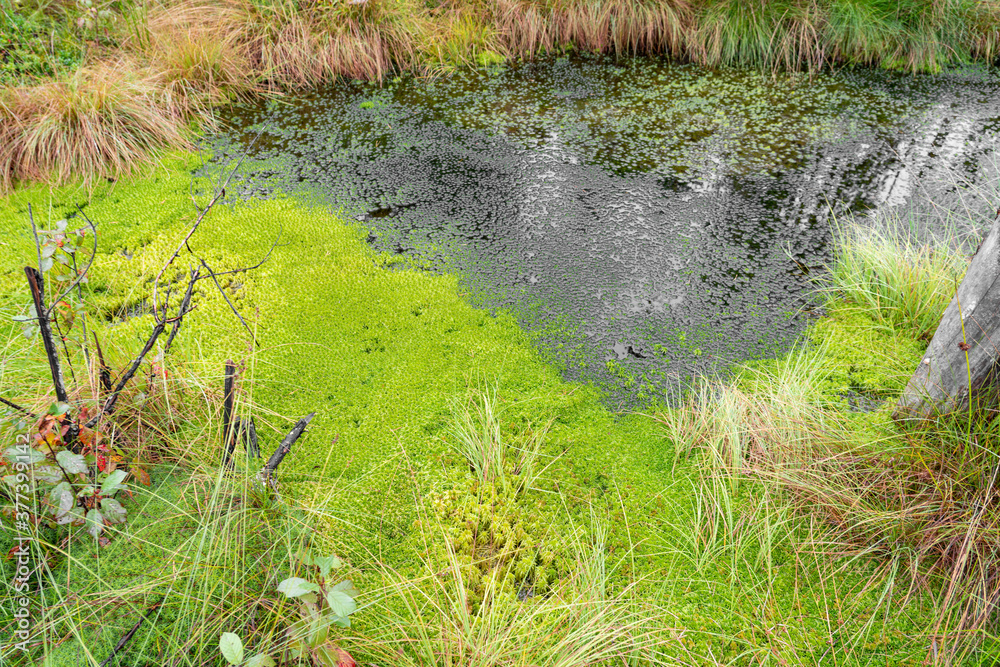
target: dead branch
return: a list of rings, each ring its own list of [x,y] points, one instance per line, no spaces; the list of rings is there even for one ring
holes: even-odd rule
[[[44,301],[44,278],[38,270],[32,267],[25,267],[25,272],[29,285],[46,356],[47,356],[57,400],[64,403],[68,403],[68,396],[65,386],[55,342],[53,337],[47,312]]]
[[[162,604],[158,602],[146,610],[132,628],[121,639],[112,650],[108,657],[100,664],[100,667],[107,667],[115,656],[133,637],[145,619]]]
[[[37,418],[37,415],[26,408],[1,397],[0,398],[0,403],[1,403],[21,412],[32,418]]]
[[[227,295],[216,277],[214,273],[204,260],[202,258],[201,264],[208,272],[220,293],[234,314],[239,320],[250,335],[254,345],[258,345],[256,338],[253,332],[247,324]]]
[[[93,333],[93,334],[98,357],[99,369],[99,377],[101,385],[105,390],[110,392],[113,388],[110,369],[107,365],[96,332]]]
[[[260,454],[258,440],[255,423],[252,417],[238,419],[237,425],[240,439],[243,441],[246,453],[249,457],[256,458],[260,458]]]
[[[165,345],[162,355],[165,358],[170,349],[182,323],[182,317],[191,311],[190,304],[195,284],[201,274],[199,269],[192,270],[190,279],[187,290],[179,308],[180,317],[173,322],[173,327]]]
[[[235,443],[235,436],[232,422],[234,398],[234,388],[236,368],[233,360],[226,360],[225,365],[223,415],[223,427],[224,451],[223,468],[230,471],[233,465],[231,459]]]
[[[166,327],[167,321],[163,320],[157,323],[141,352],[135,358],[129,367],[120,377],[113,390],[106,400],[101,410],[85,425],[87,429],[93,428],[104,415],[111,415],[115,408],[116,403],[121,392],[137,371],[142,362]]]
[[[270,457],[260,474],[264,482],[270,484],[273,474],[284,458],[290,452],[293,445],[300,437],[316,413],[312,412],[298,421],[288,435],[284,438],[275,451]]]
[[[204,208],[199,208],[195,202],[195,207],[199,212],[195,221],[175,250],[161,268],[154,281],[152,298],[154,315],[157,310],[157,296],[159,283],[167,269],[171,266],[184,248],[191,249],[187,244],[213,206],[225,197],[227,187],[232,179],[263,132],[266,126],[260,129],[248,148],[241,156],[220,187],[216,188],[213,197]]]

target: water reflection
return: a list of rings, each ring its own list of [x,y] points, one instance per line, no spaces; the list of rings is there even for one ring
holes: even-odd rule
[[[235,130],[215,141],[217,155],[242,151],[265,118],[271,121],[254,153],[256,168],[241,181],[245,196],[264,196],[278,188],[309,194],[347,212],[369,229],[368,240],[378,249],[419,257],[460,272],[480,304],[512,309],[572,378],[599,381],[617,402],[641,401],[675,379],[784,349],[805,324],[809,288],[803,273],[826,260],[829,213],[925,201],[947,205],[954,193],[941,174],[957,167],[974,176],[995,142],[1000,84],[995,74],[976,71],[932,79],[873,72],[768,77],[741,71],[710,72],[655,60],[631,60],[625,65],[583,58],[550,60],[489,74],[471,72],[431,82],[404,79],[384,88],[352,84],[313,94],[277,110],[244,109],[230,119]]]

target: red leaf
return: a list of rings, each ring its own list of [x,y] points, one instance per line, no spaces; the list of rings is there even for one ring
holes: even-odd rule
[[[352,656],[346,651],[338,647],[336,649],[337,667],[356,667],[356,663]]]
[[[132,467],[130,471],[139,483],[145,486],[151,486],[151,480],[150,476],[148,472],[142,468],[138,467]]]

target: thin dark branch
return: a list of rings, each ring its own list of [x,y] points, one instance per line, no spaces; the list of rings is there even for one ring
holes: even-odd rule
[[[235,307],[222,287],[214,273],[203,259],[201,261],[202,265],[208,272],[220,293],[233,312],[243,325],[250,335],[255,347],[259,345],[253,332]]]
[[[102,409],[86,424],[86,428],[93,428],[104,414],[109,415],[113,413],[116,403],[121,392],[127,383],[134,376],[142,362],[166,327],[166,322],[158,322],[155,326],[143,349],[133,361],[130,366],[119,378],[113,390],[106,400]]]
[[[107,391],[111,391],[113,387],[111,377],[110,369],[107,365],[96,332],[93,333],[98,357],[100,382],[103,388]]]
[[[230,470],[232,466],[231,456],[235,445],[235,440],[232,423],[234,398],[234,388],[236,368],[233,360],[226,360],[225,364],[224,381],[223,426],[224,453],[223,464],[224,470]]]
[[[88,342],[86,319],[86,312],[81,309],[80,320],[80,324],[82,332],[81,341],[81,346],[84,356],[85,365],[89,370],[90,364],[90,356]],[[82,285],[77,283],[78,297],[78,301],[82,308],[84,302],[82,291]],[[78,272],[78,270],[75,252],[72,256],[73,266],[73,270]],[[95,238],[96,240],[96,231]]]
[[[66,336],[61,329],[58,318],[49,321],[54,323],[57,334],[58,332],[59,341],[63,348],[66,361],[74,385],[77,384],[73,362],[66,343]]]
[[[259,444],[255,424],[253,417],[241,418],[239,423],[240,429],[240,436],[244,444],[245,450],[248,456],[254,458],[260,458]]]
[[[113,649],[110,654],[100,665],[100,667],[107,667],[115,656],[133,637],[138,630],[144,620],[154,611],[159,607],[161,603],[157,603],[146,610],[132,628],[122,638]]]
[[[54,387],[58,401],[68,404],[68,396],[61,371],[58,354],[52,334],[44,303],[44,280],[42,274],[37,270],[31,267],[25,267],[25,273],[27,277],[35,309],[38,316],[38,322],[43,344],[49,364]]]
[[[165,272],[174,262],[185,247],[189,249],[188,242],[196,231],[207,214],[217,202],[225,197],[226,188],[243,163],[250,151],[266,128],[264,125],[257,134],[246,151],[241,156],[237,163],[229,173],[221,187],[217,188],[213,197],[205,207],[200,209],[195,221],[179,245],[161,268],[154,281],[152,298],[154,318],[157,310],[157,299],[158,285]]]
[[[266,254],[258,263],[251,266],[234,269],[222,272],[217,272],[213,275],[217,277],[250,271],[258,268],[264,264],[270,257],[276,247],[283,247],[289,244],[279,244],[280,239],[283,232],[282,228],[279,228],[278,235],[270,248]],[[201,278],[207,277],[206,275]]]
[[[260,474],[265,482],[269,483],[273,474],[284,458],[290,452],[293,445],[302,434],[315,414],[314,411],[298,421],[289,434],[285,437],[271,456],[262,470]]]
[[[37,261],[37,269],[40,275],[42,272],[41,264],[42,260],[41,255],[41,248],[37,228],[33,218],[33,212],[30,202],[28,205],[28,215],[31,226],[36,249]]]
[[[96,227],[78,205],[77,207],[80,213],[84,218],[92,230],[94,241],[90,260],[82,272],[78,272],[77,278],[56,298],[52,300],[46,315],[51,316],[52,311],[63,298],[71,292],[73,288],[78,286],[86,276],[93,263],[96,256],[97,246],[97,238]]]
[[[38,416],[26,408],[1,397],[0,398],[0,403],[4,404],[27,415],[32,418],[36,418]]]
[[[184,297],[179,308],[179,315],[175,320],[161,356],[165,358],[170,349],[182,323],[182,319],[190,310],[190,302],[192,297],[195,284],[199,278],[200,272],[199,268],[191,271],[191,277]]]

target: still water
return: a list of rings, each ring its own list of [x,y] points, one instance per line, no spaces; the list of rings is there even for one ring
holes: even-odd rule
[[[706,69],[659,59],[610,60],[593,57],[563,57],[487,71],[463,71],[432,80],[404,76],[380,85],[342,82],[322,91],[231,111],[211,148],[222,161],[250,150],[238,182],[242,196],[270,196],[279,190],[321,202],[363,226],[373,247],[398,255],[406,270],[456,271],[479,306],[510,309],[569,378],[599,383],[616,406],[642,403],[696,373],[709,372],[785,350],[815,315],[810,294],[828,256],[831,222],[880,208],[917,216],[969,207],[967,191],[955,184],[978,185],[990,178],[1000,123],[1000,73],[987,69],[962,70],[931,78],[855,69],[809,75]]]

